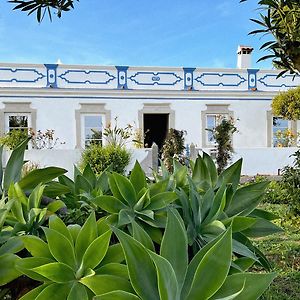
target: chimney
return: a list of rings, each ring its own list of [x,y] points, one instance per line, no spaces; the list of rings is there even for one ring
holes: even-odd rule
[[[247,69],[251,68],[251,54],[253,50],[253,48],[249,46],[244,46],[240,45],[238,46],[237,55],[237,68],[242,69]]]

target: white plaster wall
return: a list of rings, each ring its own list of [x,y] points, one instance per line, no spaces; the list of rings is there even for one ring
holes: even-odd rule
[[[254,100],[256,101],[246,100],[236,100],[231,102],[229,109],[234,112],[234,117],[236,121],[236,127],[238,128],[238,132],[233,135],[233,139],[234,147],[238,148],[261,147],[267,147],[267,113],[271,108],[271,101],[262,101]]]

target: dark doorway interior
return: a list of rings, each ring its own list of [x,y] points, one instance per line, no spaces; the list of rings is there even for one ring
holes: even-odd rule
[[[169,122],[169,114],[144,114],[144,135],[145,133],[144,146],[147,147],[151,147],[154,141],[158,146],[160,150],[161,149],[167,134]]]

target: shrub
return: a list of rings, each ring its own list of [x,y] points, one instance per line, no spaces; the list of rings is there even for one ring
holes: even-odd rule
[[[184,141],[184,136],[185,132],[174,129],[170,129],[167,136],[162,148],[162,159],[164,164],[168,170],[168,171],[172,172],[173,166],[173,160],[175,159],[180,162],[182,163],[184,159],[183,158],[183,151],[185,150]]]
[[[27,132],[26,131],[18,130],[12,130],[4,135],[4,136],[0,138],[0,145],[2,145],[11,150],[13,150],[24,140],[29,136]]]
[[[272,110],[274,115],[281,116],[286,119],[292,120],[296,120],[300,119],[300,87],[298,87],[294,89],[289,89],[288,91],[282,92],[277,95],[273,98],[272,106]]]
[[[235,126],[233,118],[228,119],[222,116],[220,116],[221,119],[219,123],[213,130],[209,129],[205,130],[211,131],[215,140],[217,144],[217,151],[216,160],[218,168],[218,173],[220,174],[225,168],[228,164],[232,157],[233,150],[232,141],[232,136],[237,130],[236,126]]]
[[[126,149],[119,146],[111,144],[103,147],[99,145],[92,145],[83,152],[82,157],[82,168],[89,164],[95,173],[99,174],[101,173],[110,166],[112,171],[122,174],[125,170],[126,166],[129,164],[131,155]]]

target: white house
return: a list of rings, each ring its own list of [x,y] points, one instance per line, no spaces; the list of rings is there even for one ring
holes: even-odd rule
[[[62,165],[68,161],[68,166],[76,161],[80,149],[91,141],[91,128],[100,131],[117,116],[119,126],[134,124],[143,131],[148,131],[145,142],[150,146],[154,140],[160,146],[168,128],[173,128],[186,130],[186,144],[194,144],[200,149],[208,151],[214,147],[206,128],[211,128],[215,126],[218,115],[234,116],[239,132],[233,136],[233,145],[236,153],[235,158],[244,157],[244,174],[277,174],[278,170],[291,161],[290,154],[295,152],[295,148],[276,148],[277,141],[274,132],[290,127],[293,132],[297,131],[298,122],[290,122],[271,115],[271,99],[280,91],[300,85],[300,76],[293,79],[293,75],[285,75],[277,79],[278,70],[260,70],[251,68],[251,47],[240,46],[238,50],[238,64],[236,69],[209,69],[185,67],[176,68],[158,67],[96,66],[87,66],[48,64],[43,65],[23,64],[0,64],[0,135],[12,129],[12,126],[27,127],[39,130],[53,129],[61,142],[57,147],[62,152],[54,151],[51,160],[48,152],[44,154],[45,164],[56,163]],[[23,121],[15,125],[16,117]]]

